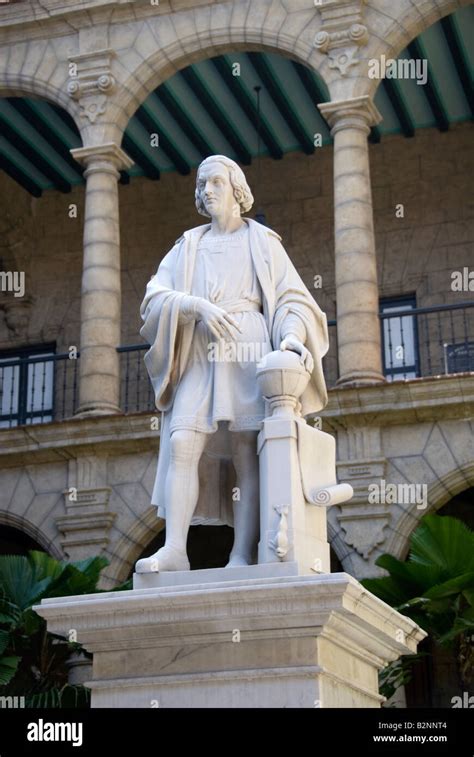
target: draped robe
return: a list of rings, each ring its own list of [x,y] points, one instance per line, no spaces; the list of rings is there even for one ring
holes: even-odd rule
[[[187,366],[195,324],[194,320],[179,324],[180,303],[184,295],[193,294],[192,283],[198,245],[203,234],[210,229],[210,223],[185,232],[161,262],[157,272],[149,281],[141,308],[141,314],[144,324],[140,333],[151,345],[145,356],[145,363],[154,391],[156,408],[161,411],[160,444],[157,470],[151,503],[157,506],[159,517],[166,517],[165,494],[165,480],[169,465],[170,431],[169,427],[174,395]],[[328,401],[321,360],[328,350],[327,320],[300,277],[281,243],[281,238],[273,231],[251,219],[243,218],[248,225],[251,257],[262,292],[263,313],[274,350],[278,349],[282,340],[286,335],[285,320],[289,313],[298,315],[306,329],[306,345],[314,360],[314,366],[309,383],[300,400],[302,416],[309,416],[319,412]],[[228,470],[230,455],[226,428],[220,427],[202,457],[199,470],[200,482],[199,499],[192,523],[223,524],[232,525],[232,500],[230,492],[223,494],[223,484],[232,480],[232,472]]]

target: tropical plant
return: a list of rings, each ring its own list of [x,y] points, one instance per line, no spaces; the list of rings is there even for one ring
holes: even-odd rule
[[[424,518],[411,536],[408,561],[402,561],[386,553],[377,559],[376,563],[390,574],[380,578],[366,579],[361,582],[367,589],[403,614],[407,615],[429,634],[436,644],[451,647],[455,652],[460,686],[465,689],[474,681],[474,534],[462,521],[449,516],[429,515]],[[395,663],[382,673],[382,693],[389,697],[399,685],[407,682],[411,666],[402,660]],[[420,654],[410,656],[411,662],[421,658]]]
[[[104,557],[95,557],[72,563],[59,561],[42,552],[32,550],[27,556],[13,555],[0,555],[0,695],[23,696],[27,707],[51,707],[88,706],[89,690],[82,685],[72,686],[68,684],[67,660],[73,652],[83,651],[79,644],[48,632],[45,621],[31,608],[44,598],[93,593],[100,591],[97,586],[101,571],[109,563]],[[130,588],[129,581],[116,589]]]

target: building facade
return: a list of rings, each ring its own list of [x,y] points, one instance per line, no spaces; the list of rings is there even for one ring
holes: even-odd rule
[[[222,151],[241,162],[267,224],[278,232],[295,265],[330,321],[331,349],[324,363],[330,401],[321,415],[322,427],[337,437],[339,480],[353,484],[354,498],[329,512],[329,531],[335,565],[360,579],[380,574],[374,562],[383,551],[404,558],[411,534],[422,516],[442,508],[473,524],[474,292],[472,178],[472,85],[466,41],[473,24],[470,3],[459,0],[320,0],[271,0],[219,2],[210,0],[29,0],[0,4],[0,270],[0,543],[40,547],[56,557],[74,560],[102,553],[109,559],[102,586],[109,589],[129,576],[137,559],[155,544],[164,527],[150,503],[160,433],[144,368],[139,308],[148,279],[183,230],[200,224],[194,205],[195,168],[205,155]],[[203,553],[214,550],[217,565],[228,534],[214,547],[209,530],[196,547],[196,567],[203,567]],[[411,55],[421,68],[399,65],[387,76],[389,61],[407,61]],[[260,86],[260,101],[252,99],[254,84]],[[375,61],[386,68],[371,75]]]

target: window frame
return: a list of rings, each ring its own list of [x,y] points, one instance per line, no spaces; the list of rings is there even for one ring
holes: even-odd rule
[[[416,293],[402,295],[385,297],[379,298],[379,313],[388,316],[380,319],[383,375],[391,381],[400,380],[404,380],[401,374],[415,373],[415,378],[420,377],[420,356],[418,326],[416,312],[411,315],[413,326],[412,334],[413,338],[414,363],[411,365],[407,365],[399,367],[391,367],[386,364],[386,346],[388,350],[385,337],[384,322],[389,320],[390,316],[384,309],[384,307],[389,307],[399,311],[403,306],[410,305],[412,310],[416,311],[417,307],[416,298]],[[392,316],[397,319],[405,316],[400,314]],[[410,318],[410,309],[406,309],[406,316]]]
[[[0,360],[9,361],[19,361],[18,386],[18,398],[15,413],[11,408],[9,413],[2,413],[0,408],[0,423],[9,422],[9,428],[35,424],[31,423],[31,419],[38,418],[42,419],[46,416],[51,416],[51,420],[54,420],[55,412],[55,391],[56,375],[54,363],[56,358],[52,357],[36,363],[30,363],[29,359],[47,352],[51,355],[56,355],[56,343],[46,343],[46,344],[26,346],[18,348],[13,348],[0,351]],[[40,410],[27,411],[30,386],[29,381],[29,365],[41,365],[49,362],[53,363],[51,392],[52,398],[51,406]],[[6,427],[0,425],[0,430]],[[0,369],[4,366],[0,363]]]

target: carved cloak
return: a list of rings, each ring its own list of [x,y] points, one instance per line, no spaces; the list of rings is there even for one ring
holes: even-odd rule
[[[165,517],[164,487],[169,461],[169,423],[174,394],[186,367],[194,331],[195,320],[179,325],[180,300],[184,294],[193,294],[192,282],[197,249],[201,237],[210,227],[210,223],[185,232],[161,262],[157,272],[149,281],[141,308],[141,314],[144,324],[140,333],[151,345],[145,356],[145,363],[154,390],[156,407],[161,411],[160,446],[152,503],[158,507],[158,516]],[[323,408],[328,400],[321,360],[328,350],[328,334],[326,317],[306,287],[282,245],[279,236],[273,231],[251,219],[243,218],[249,227],[249,240],[252,260],[261,287],[263,299],[263,313],[274,349],[278,349],[285,332],[284,325],[286,315],[290,312],[297,313],[306,326],[306,346],[314,358],[314,369],[308,386],[301,398],[303,416],[315,414]],[[202,457],[199,469],[200,487],[199,499],[192,523],[223,524],[232,525],[232,500],[230,488],[233,481],[233,466],[229,470],[230,456],[226,428],[219,423],[219,430],[212,437]]]

